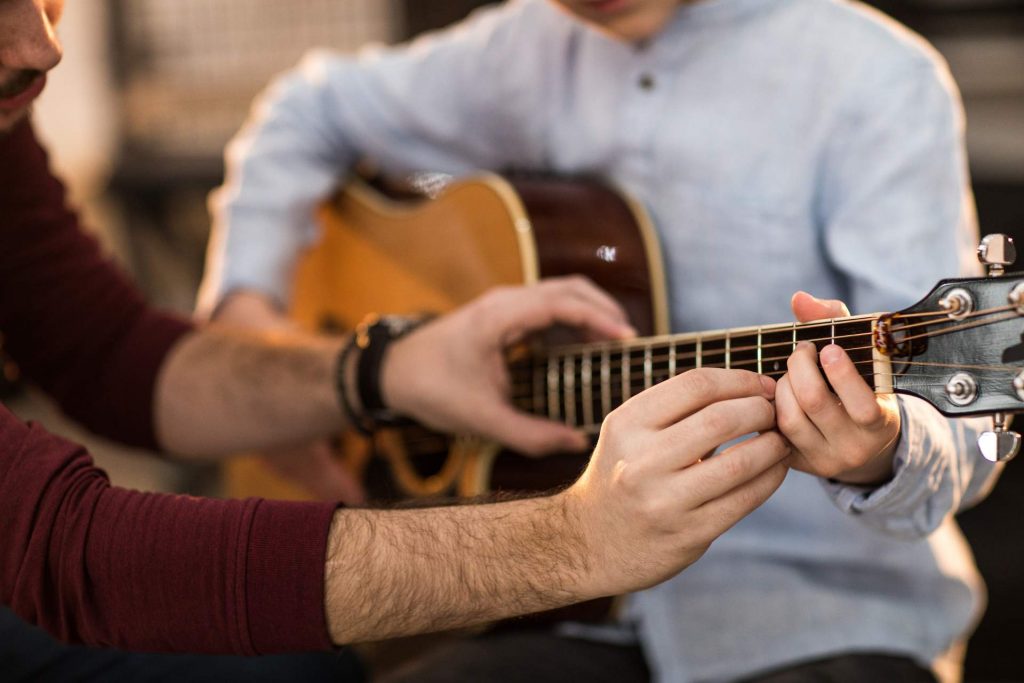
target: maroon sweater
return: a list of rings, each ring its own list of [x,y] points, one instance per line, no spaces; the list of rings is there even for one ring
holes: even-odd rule
[[[142,650],[257,653],[330,647],[324,612],[324,556],[333,504],[286,503],[257,500],[220,501],[115,489],[82,447],[23,422],[0,405],[0,602],[65,640]],[[153,396],[157,373],[170,348],[191,327],[184,321],[153,310],[80,228],[77,216],[66,207],[63,187],[49,170],[46,156],[27,121],[0,141],[0,328],[4,347],[25,374],[57,399],[65,411],[94,431],[129,444],[156,447],[153,423]]]

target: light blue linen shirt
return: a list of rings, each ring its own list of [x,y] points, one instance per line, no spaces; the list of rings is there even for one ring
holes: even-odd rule
[[[635,194],[650,209],[664,246],[674,330],[699,330],[788,321],[790,295],[798,288],[847,301],[854,313],[901,309],[924,295],[938,279],[968,272],[976,233],[962,144],[962,113],[955,87],[940,59],[923,41],[862,5],[836,0],[709,0],[682,8],[664,32],[641,48],[617,42],[570,18],[547,0],[521,0],[480,12],[463,24],[400,48],[367,50],[356,58],[318,52],[270,88],[247,127],[228,149],[228,182],[211,200],[216,222],[200,307],[208,311],[228,291],[251,287],[286,301],[296,255],[317,235],[312,211],[359,158],[369,156],[391,175],[425,170],[461,174],[485,168],[600,173]],[[963,642],[982,609],[983,587],[952,513],[983,495],[997,474],[973,446],[978,421],[947,421],[919,400],[901,399],[903,427],[894,480],[878,489],[837,486],[794,472],[770,500],[719,539],[699,562],[671,581],[632,597],[627,613],[660,681],[726,680],[803,659],[862,650],[905,653],[954,680]]]

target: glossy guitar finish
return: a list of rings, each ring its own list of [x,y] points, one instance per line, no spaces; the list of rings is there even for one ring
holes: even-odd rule
[[[1024,316],[1010,301],[1011,294],[1022,285],[1023,273],[988,279],[944,279],[921,302],[890,318],[894,326],[918,325],[906,331],[915,339],[903,343],[908,354],[894,353],[894,391],[921,397],[947,416],[973,415],[1024,410],[1024,383],[1014,381],[1024,369]],[[973,301],[973,311],[960,320],[944,315],[941,302],[957,289],[968,293]],[[974,389],[958,396],[949,383],[960,374],[968,385],[973,381]]]
[[[322,237],[299,266],[292,316],[308,329],[352,329],[367,313],[439,313],[455,309],[493,286],[533,283],[541,278],[573,273],[584,274],[623,303],[640,335],[661,335],[669,331],[661,253],[650,219],[637,203],[596,180],[535,177],[510,178],[484,174],[450,183],[432,198],[387,196],[361,181],[354,181],[321,210]],[[352,435],[345,435],[345,456],[355,469],[365,473],[377,498],[473,496],[495,487],[510,490],[546,489],[571,482],[586,463],[582,456],[555,456],[539,461],[500,451],[492,445],[469,439],[454,439],[412,427],[380,433],[372,450]],[[294,498],[302,495],[264,470],[262,463],[248,458],[230,464],[231,494]],[[564,332],[554,331],[546,342],[567,341]]]

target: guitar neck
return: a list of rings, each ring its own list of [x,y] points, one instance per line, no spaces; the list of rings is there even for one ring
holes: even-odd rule
[[[861,375],[876,392],[891,391],[889,383],[875,373],[873,348],[874,326],[880,315],[867,315],[804,323],[797,323],[635,339],[621,343],[593,343],[559,347],[513,362],[510,367],[513,380],[512,402],[525,411],[586,430],[596,431],[607,414],[641,391],[691,369],[706,367],[744,369],[776,378],[785,374],[787,358],[801,341],[812,342],[818,350],[833,343],[843,348],[853,360]]]

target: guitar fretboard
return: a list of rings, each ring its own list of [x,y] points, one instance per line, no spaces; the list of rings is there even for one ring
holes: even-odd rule
[[[777,378],[786,373],[788,357],[801,341],[812,342],[819,351],[834,342],[847,352],[870,387],[877,389],[873,368],[872,336],[877,314],[799,324],[791,324],[636,339],[625,343],[582,344],[558,348],[514,362],[510,367],[513,385],[512,399],[519,408],[579,428],[596,431],[607,414],[641,391],[691,369],[706,367],[743,369]]]

